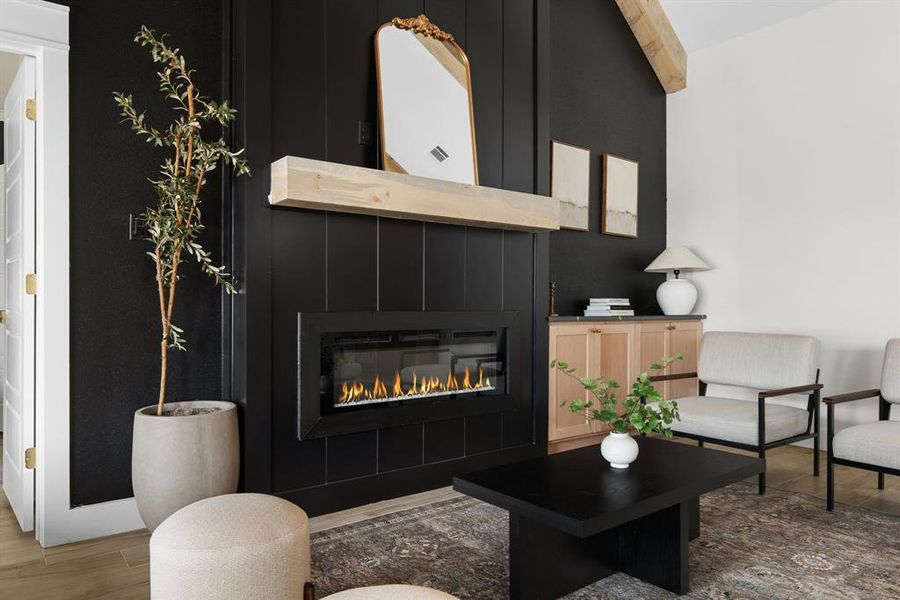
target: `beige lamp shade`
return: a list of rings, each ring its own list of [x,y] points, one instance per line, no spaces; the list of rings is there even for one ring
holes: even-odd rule
[[[711,267],[685,246],[677,246],[666,248],[644,271],[651,272],[659,273],[671,271],[702,271],[709,270]]]

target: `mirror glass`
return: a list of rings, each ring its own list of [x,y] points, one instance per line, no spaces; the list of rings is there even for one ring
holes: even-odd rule
[[[383,170],[470,184],[478,183],[471,81],[468,61],[464,52],[448,35],[422,15],[413,19],[395,19],[380,28],[375,37],[376,62],[378,85],[382,164]]]

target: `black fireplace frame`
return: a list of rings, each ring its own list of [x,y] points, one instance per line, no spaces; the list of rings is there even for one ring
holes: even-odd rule
[[[519,311],[491,311],[411,312],[331,312],[298,313],[298,356],[297,439],[304,440],[464,416],[501,412],[516,408],[515,390],[519,364],[520,340]],[[323,333],[425,329],[452,329],[506,328],[505,348],[507,385],[505,393],[484,395],[466,394],[447,397],[423,398],[416,401],[373,405],[371,409],[327,414],[322,412],[320,390],[321,364],[321,337]]]

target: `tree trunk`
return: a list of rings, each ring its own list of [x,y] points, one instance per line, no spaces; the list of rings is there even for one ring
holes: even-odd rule
[[[161,368],[159,392],[159,396],[157,410],[157,416],[162,416],[165,399],[166,391],[167,363],[168,346],[166,337],[161,342]]]

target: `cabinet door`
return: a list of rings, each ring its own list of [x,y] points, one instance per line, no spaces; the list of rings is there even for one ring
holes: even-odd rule
[[[642,322],[637,325],[637,355],[636,374],[645,371],[649,372],[650,365],[657,362],[662,358],[669,355],[669,327],[670,323],[666,322],[652,321],[654,322]],[[654,385],[663,398],[668,398],[669,390],[668,382],[658,382]]]
[[[591,338],[592,348],[590,354],[592,363],[590,369],[592,377],[602,377],[606,380],[615,380],[620,384],[620,388],[616,391],[620,414],[624,409],[624,400],[628,393],[633,378],[636,374],[636,369],[634,364],[635,346],[635,326],[631,324],[611,323],[600,323],[598,327],[593,328]],[[607,431],[608,427],[604,425],[602,431]],[[596,430],[602,429],[599,423]]]
[[[671,354],[682,353],[683,359],[674,363],[669,370],[674,373],[696,372],[698,364],[699,347],[702,331],[702,323],[698,321],[675,321],[668,324],[669,330],[669,345]],[[698,382],[696,378],[669,381],[668,398],[673,399],[689,396],[694,396],[698,394]]]
[[[566,407],[560,406],[563,402],[575,399],[588,399],[587,393],[577,381],[555,369],[550,372],[549,385],[548,437],[550,441],[585,435],[591,432],[582,415],[571,413]],[[580,377],[589,373],[591,342],[591,326],[580,324],[573,325],[561,324],[550,327],[550,358],[568,363],[570,367],[576,369],[575,374]]]
[[[574,375],[606,378],[618,381],[622,387],[617,394],[619,401],[623,400],[636,372],[634,366],[635,344],[635,329],[633,324],[595,322],[590,324],[561,324],[550,327],[550,358],[564,361],[577,370]],[[553,441],[588,435],[591,431],[582,414],[574,414],[560,404],[575,399],[588,400],[592,398],[576,380],[554,369],[550,374],[548,440]],[[596,422],[594,432],[601,433],[609,428]]]

